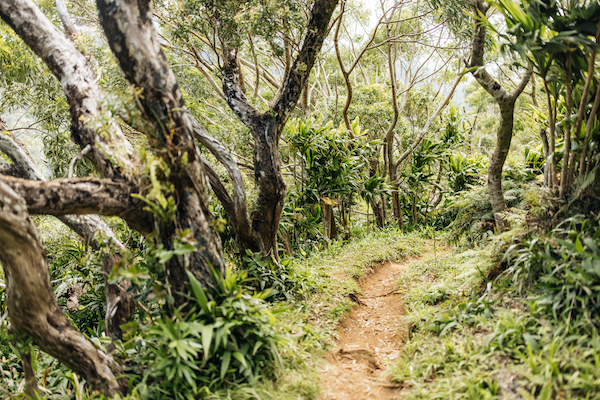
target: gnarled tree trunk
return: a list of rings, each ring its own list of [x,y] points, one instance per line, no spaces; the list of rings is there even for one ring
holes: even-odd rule
[[[220,32],[222,62],[221,69],[223,76],[223,90],[227,103],[239,119],[250,129],[255,143],[253,160],[256,186],[258,191],[258,196],[255,207],[249,218],[240,211],[228,217],[237,221],[239,227],[251,226],[251,231],[236,230],[241,254],[247,249],[262,252],[264,257],[272,256],[278,259],[277,234],[286,192],[286,185],[281,172],[281,163],[279,151],[279,141],[284,127],[291,113],[296,106],[302,92],[307,86],[309,75],[328,31],[328,24],[339,0],[316,0],[313,6],[303,43],[296,57],[288,66],[283,82],[270,110],[264,113],[258,112],[248,99],[242,86],[242,75],[239,68],[238,51],[231,43],[230,36]],[[214,10],[216,25],[220,26],[219,10]],[[227,199],[217,193],[220,201],[226,203]],[[237,205],[234,210],[240,210]]]
[[[7,286],[7,306],[12,326],[16,331],[27,333],[42,350],[53,356],[86,379],[93,387],[107,394],[124,393],[127,387],[127,382],[116,378],[122,371],[121,367],[109,356],[104,353],[74,327],[63,313],[54,296],[50,282],[47,261],[40,234],[29,216],[25,201],[6,184],[0,180],[0,258],[5,273]]]
[[[116,121],[103,122],[101,131],[96,128],[97,119],[105,117],[106,111],[102,109],[102,92],[87,60],[64,35],[44,15],[31,0],[9,0],[0,2],[0,15],[47,65],[60,82],[70,106],[73,140],[82,147],[91,149],[86,155],[104,178],[81,178],[61,179],[45,182],[34,176],[27,179],[0,176],[0,257],[7,276],[7,300],[12,324],[17,331],[26,332],[41,349],[53,355],[86,379],[89,384],[107,394],[124,393],[126,385],[114,378],[121,372],[120,366],[99,350],[70,324],[59,308],[51,290],[44,251],[38,234],[27,213],[36,213],[63,216],[71,214],[96,214],[121,216],[133,228],[146,235],[154,231],[158,233],[154,240],[166,250],[173,250],[178,236],[184,232],[186,242],[194,244],[195,250],[185,255],[172,257],[165,266],[166,280],[177,307],[186,300],[187,271],[191,271],[206,285],[214,284],[211,269],[224,272],[224,263],[219,239],[211,228],[203,161],[194,142],[195,124],[184,105],[177,83],[162,51],[152,21],[153,17],[149,2],[129,0],[98,0],[101,21],[109,43],[127,79],[144,93],[139,97],[151,150],[169,168],[159,178],[162,191],[173,198],[175,204],[163,210],[165,215],[143,209],[143,202],[131,195],[149,196],[145,188],[150,186],[134,147],[127,141]],[[113,294],[109,286],[109,303],[107,307],[113,329],[126,317],[126,307],[120,307],[122,288]],[[65,217],[71,225],[93,242],[88,220]],[[2,170],[18,176],[19,165],[1,162]],[[115,260],[108,257],[105,266],[107,274]]]
[[[93,250],[103,252],[101,256],[105,281],[105,293],[107,303],[105,321],[105,332],[113,341],[123,338],[120,326],[125,323],[134,309],[132,297],[126,293],[129,283],[125,281],[109,285],[108,278],[114,265],[122,258],[120,254],[125,248],[105,222],[96,215],[63,215],[58,217],[64,224],[68,226],[83,239],[86,244],[90,245]],[[22,145],[7,135],[0,134],[0,152],[4,153],[12,162],[13,170],[11,176],[38,181],[46,181]],[[0,132],[7,129],[5,122],[0,115]],[[104,240],[108,243],[100,243]]]

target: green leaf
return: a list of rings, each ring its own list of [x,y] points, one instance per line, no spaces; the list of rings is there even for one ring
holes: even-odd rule
[[[552,397],[552,381],[548,380],[543,386],[539,396],[539,400],[550,400]]]
[[[538,352],[540,349],[540,347],[536,339],[537,337],[533,335],[527,334],[529,333],[524,333],[523,336],[524,340],[530,345],[533,351]]]
[[[576,250],[579,254],[583,254],[583,246],[578,236],[575,243],[576,249]]]
[[[191,244],[183,244],[178,246],[177,246],[173,252],[176,255],[184,255],[191,252],[193,252],[197,249]]]
[[[583,241],[585,245],[589,248],[594,252],[598,252],[598,247],[596,243],[593,239],[589,238],[585,238]]]
[[[213,335],[213,326],[211,325],[207,325],[203,326],[201,331],[202,337],[202,342],[204,354],[204,361],[206,362],[208,360],[210,353],[210,347]]]
[[[162,249],[156,251],[156,255],[160,263],[163,264],[167,262],[173,257],[174,253],[175,252],[171,251]]]
[[[236,352],[233,353],[233,357],[239,361],[244,367],[244,368],[248,368],[245,357],[242,354],[242,353],[236,351]]]
[[[223,355],[220,374],[221,379],[224,379],[225,376],[230,364],[231,357],[231,353],[230,351],[226,351]]]
[[[187,271],[188,278],[190,282],[190,285],[199,305],[208,316],[210,313],[208,305],[208,300],[204,290],[201,286],[199,282],[193,274],[189,271]]]

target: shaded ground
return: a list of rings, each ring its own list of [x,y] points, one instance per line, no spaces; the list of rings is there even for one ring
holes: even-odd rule
[[[352,308],[349,315],[342,320],[338,328],[338,339],[334,348],[325,355],[326,362],[321,372],[322,387],[325,389],[321,400],[388,400],[397,399],[401,387],[390,382],[385,373],[388,363],[398,358],[406,333],[402,317],[405,313],[402,296],[394,293],[400,275],[409,265],[422,259],[424,255],[418,258],[408,258],[401,263],[387,262],[373,269],[375,270],[360,282],[362,295],[356,299],[357,305]]]

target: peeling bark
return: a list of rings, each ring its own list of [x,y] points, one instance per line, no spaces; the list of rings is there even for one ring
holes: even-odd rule
[[[106,394],[126,393],[127,381],[117,380],[115,376],[122,373],[121,367],[110,357],[98,349],[73,326],[62,312],[54,296],[50,282],[46,257],[39,233],[29,217],[25,201],[7,185],[0,181],[0,242],[4,244],[0,248],[0,260],[5,272],[7,288],[7,306],[12,325],[15,330],[26,333],[32,337],[34,342],[42,350],[53,356],[86,379],[91,386]]]

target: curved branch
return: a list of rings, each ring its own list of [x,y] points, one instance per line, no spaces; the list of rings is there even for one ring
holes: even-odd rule
[[[478,13],[478,19],[475,24],[471,52],[471,58],[469,67],[473,69],[472,74],[483,88],[498,102],[507,100],[511,97],[502,86],[489,74],[485,68],[483,59],[486,33],[486,28],[484,19],[489,6],[481,0],[477,0],[474,12]]]
[[[237,224],[235,205],[229,193],[221,181],[218,174],[212,167],[208,161],[202,158],[202,161],[204,165],[205,171],[212,189],[218,199],[221,203],[234,229],[238,230],[238,222]]]
[[[121,259],[120,252],[126,249],[116,237],[106,222],[96,215],[62,215],[58,217],[61,221],[75,232],[96,251],[102,251],[102,260],[105,279],[110,275],[114,264]],[[126,322],[134,307],[132,296],[126,293],[130,282],[124,281],[114,284],[110,284],[105,280],[105,286],[107,306],[105,325],[107,335],[114,340],[123,338],[120,326]],[[23,146],[7,135],[0,134],[0,150],[10,158],[13,164],[9,164],[11,170],[5,171],[0,167],[0,174],[38,181],[46,181]],[[108,249],[102,244],[106,239],[111,245]],[[0,116],[0,130],[3,129],[4,122]]]
[[[147,218],[146,212],[140,210],[143,203],[131,196],[135,192],[129,184],[106,179],[92,178],[66,178],[47,181],[39,181],[1,176],[0,180],[25,199],[30,214],[47,214],[56,216],[70,214],[97,214],[113,216],[119,216],[127,220],[134,219],[140,219],[142,215]]]
[[[241,121],[245,125],[251,128],[258,124],[262,116],[253,106],[242,89],[238,59],[238,50],[230,46],[222,39],[222,47],[223,63],[221,66],[223,89],[226,101],[232,110]]]
[[[103,131],[101,135],[87,123],[100,117],[102,113],[101,102],[101,92],[95,75],[86,59],[37,7],[31,0],[2,0],[0,4],[0,16],[46,64],[54,75],[58,78],[69,103],[72,121],[71,129],[74,141],[82,147],[92,145],[92,151],[87,155],[99,171],[107,178],[134,180],[137,175],[136,161],[133,148],[122,133],[117,124],[111,124],[110,129]]]
[[[192,119],[195,138],[213,154],[217,159],[226,169],[232,181],[233,193],[233,202],[228,195],[232,207],[225,207],[225,202],[229,202],[223,195],[217,196],[222,202],[230,219],[236,228],[240,236],[257,239],[257,235],[253,231],[247,210],[247,202],[243,178],[237,162],[233,158],[230,152],[201,125],[194,119]],[[217,187],[214,176],[208,173],[213,190]],[[205,159],[203,164],[208,165]],[[218,176],[215,172],[216,178],[218,181]]]
[[[74,327],[63,313],[54,296],[50,282],[47,261],[40,234],[27,213],[27,207],[24,200],[8,186],[0,180],[0,254],[0,258],[7,280],[7,305],[12,324],[18,331],[27,333],[43,351],[53,356],[86,379],[93,387],[108,395],[119,393],[124,394],[127,388],[127,380],[118,380],[114,377],[122,373],[121,367],[111,358],[97,348]]]
[[[64,0],[56,0],[57,13],[65,30],[65,32],[69,37],[72,41],[76,38],[78,33],[70,16],[65,2]]]
[[[43,176],[31,158],[27,154],[23,148],[12,138],[9,135],[0,133],[0,152],[4,153],[11,161],[13,168],[17,175],[10,174],[10,175],[33,180],[43,180]],[[0,121],[0,130],[2,130],[2,121]]]
[[[312,8],[310,20],[306,29],[306,34],[301,48],[292,65],[279,93],[278,97],[274,101],[274,105],[271,110],[277,115],[280,121],[286,121],[289,114],[295,107],[308,79],[316,58],[320,51],[325,38],[329,30],[329,24],[332,15],[338,3],[338,0],[316,0]]]

